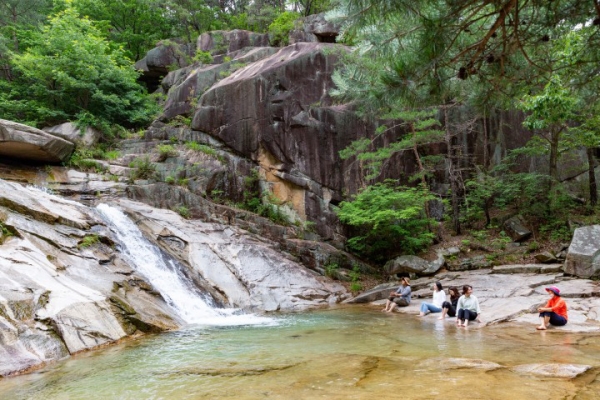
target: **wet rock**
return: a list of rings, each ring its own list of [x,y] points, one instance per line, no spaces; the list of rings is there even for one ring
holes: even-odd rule
[[[509,219],[504,223],[504,227],[507,233],[514,241],[519,242],[525,240],[531,236],[532,232],[524,226],[524,222],[520,216],[516,216]]]
[[[569,247],[567,256],[565,262],[565,267],[564,271],[568,274],[586,278],[600,276],[600,225],[593,225],[575,229],[572,241]]]
[[[118,205],[135,218],[139,226],[149,239],[191,268],[191,272],[200,276],[222,294],[230,306],[256,311],[300,310],[337,303],[349,297],[343,286],[319,276],[293,261],[282,256],[271,241],[253,236],[239,229],[214,223],[207,223],[196,220],[185,220],[176,213],[168,210],[160,210],[138,203],[120,199]],[[178,238],[186,246],[173,245],[174,241],[158,240],[165,236]]]
[[[6,120],[0,119],[0,156],[11,157],[11,158],[53,163],[63,162],[70,156],[74,148],[73,143],[57,136],[29,126]]]
[[[511,368],[513,372],[524,375],[534,375],[546,377],[563,378],[574,378],[584,373],[593,367],[588,365],[566,364],[527,364],[525,365],[521,365]]]
[[[456,369],[472,369],[486,371],[490,371],[502,368],[504,367],[502,365],[492,362],[480,359],[458,358],[449,358],[439,357],[425,360],[417,365],[419,369],[441,369],[445,370]]]

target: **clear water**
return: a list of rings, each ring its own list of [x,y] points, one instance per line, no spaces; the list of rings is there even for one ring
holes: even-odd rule
[[[191,327],[173,332],[130,340],[110,347],[78,355],[28,375],[0,379],[0,398],[13,399],[337,399],[372,399],[394,397],[409,399],[459,398],[464,399],[600,399],[600,335],[535,331],[533,326],[490,327],[468,330],[456,328],[450,319],[438,322],[433,315],[419,320],[416,316],[385,314],[368,307],[354,306],[322,311],[276,317],[277,326]],[[568,363],[593,365],[594,369],[575,379],[542,378],[512,372],[510,367],[529,363]],[[474,369],[448,369],[450,356],[480,359],[501,364],[504,368],[488,372]]]
[[[215,325],[229,326],[234,325],[261,324],[272,324],[272,319],[244,313],[235,309],[229,309],[217,308],[210,297],[198,291],[194,284],[188,280],[182,272],[183,267],[176,260],[164,253],[157,247],[146,239],[135,223],[130,220],[123,212],[114,207],[101,203],[97,208],[104,220],[115,234],[122,248],[122,254],[135,269],[139,273],[143,276],[158,290],[169,305],[185,322],[192,324]]]

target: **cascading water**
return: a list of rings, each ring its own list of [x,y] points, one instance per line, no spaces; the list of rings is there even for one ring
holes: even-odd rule
[[[169,306],[186,322],[190,324],[215,325],[231,325],[270,324],[274,323],[274,319],[248,314],[241,314],[235,309],[224,309],[215,307],[212,298],[199,292],[193,283],[183,275],[178,261],[164,253],[145,238],[137,226],[122,212],[116,208],[105,204],[99,204],[97,209],[107,224],[113,231],[121,245],[123,254],[137,272],[146,278],[161,294]]]

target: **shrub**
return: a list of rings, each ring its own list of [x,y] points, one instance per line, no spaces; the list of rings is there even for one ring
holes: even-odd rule
[[[289,41],[289,35],[290,31],[294,29],[294,21],[299,18],[299,14],[292,12],[284,12],[277,17],[269,26],[269,36],[272,44],[275,45],[284,46],[288,45]]]
[[[189,219],[191,216],[191,214],[189,210],[186,206],[179,206],[175,208],[175,211],[181,216],[186,219]]]
[[[339,265],[336,263],[329,263],[324,266],[325,275],[332,278],[335,278],[337,274],[337,270],[339,269]]]
[[[400,253],[414,253],[423,249],[431,244],[434,236],[429,230],[429,226],[432,222],[424,212],[426,203],[434,198],[427,189],[396,186],[392,180],[366,187],[351,201],[345,201],[341,203],[337,213],[341,221],[355,228],[353,235],[348,242],[348,246],[354,251],[377,262],[383,262]]]
[[[156,173],[156,167],[147,156],[142,158],[138,158],[133,161],[128,165],[133,168],[130,174],[130,178],[134,180],[137,179],[149,179],[154,177]]]
[[[175,157],[179,154],[173,145],[160,145],[158,146],[158,150],[160,157],[160,159],[164,161],[167,158],[171,157]]]
[[[98,235],[93,234],[91,235],[86,235],[78,245],[79,248],[85,248],[90,247],[100,242]]]
[[[195,55],[192,59],[192,61],[197,62],[203,64],[210,64],[213,62],[213,58],[209,51],[200,51],[198,50]]]

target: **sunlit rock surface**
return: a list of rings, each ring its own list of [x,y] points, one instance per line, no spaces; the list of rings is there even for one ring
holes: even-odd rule
[[[270,241],[259,238],[237,228],[219,224],[184,219],[173,211],[155,209],[140,203],[120,199],[117,204],[135,220],[142,231],[159,246],[191,267],[193,271],[209,282],[227,297],[230,305],[249,310],[280,311],[293,311],[333,304],[341,301],[349,296],[342,286],[311,271],[281,254],[277,245]]]

